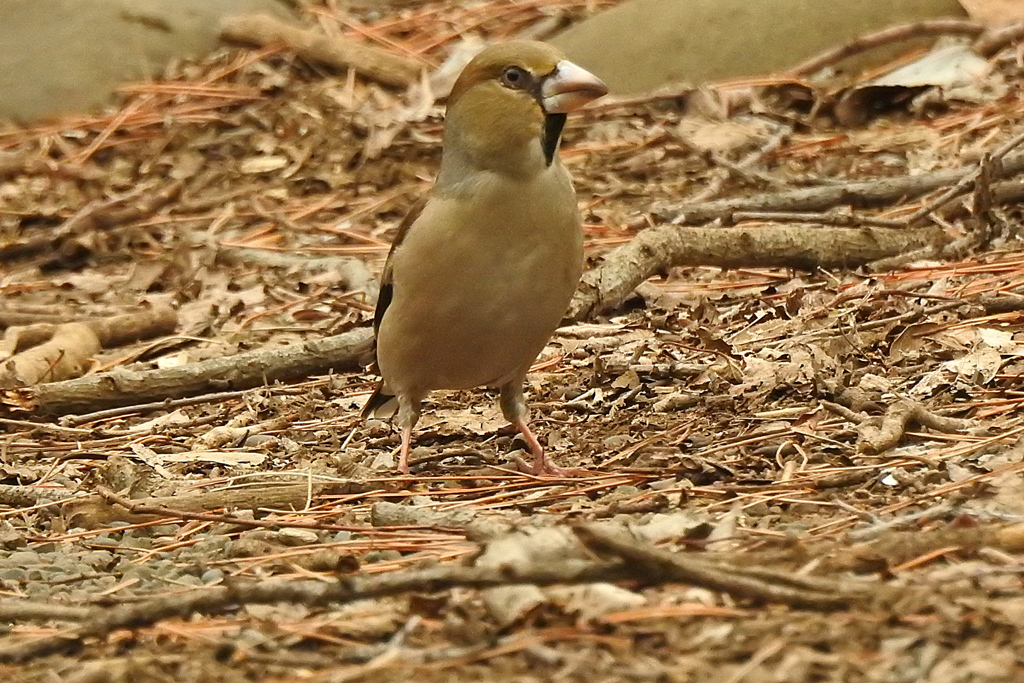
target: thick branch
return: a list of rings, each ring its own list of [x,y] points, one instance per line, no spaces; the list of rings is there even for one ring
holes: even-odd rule
[[[672,267],[706,265],[730,268],[753,267],[788,267],[806,269],[859,266],[889,256],[933,244],[940,236],[940,231],[932,229],[900,230],[877,228],[814,228],[798,225],[777,225],[725,228],[687,227],[668,225],[645,230],[632,240],[605,255],[600,264],[586,272],[565,319],[574,322],[589,318],[620,303],[643,281]]]
[[[329,36],[317,30],[301,29],[264,15],[226,17],[221,24],[221,36],[226,40],[262,46],[282,44],[306,60],[342,70],[350,68],[367,77],[388,85],[407,87],[416,82],[423,67],[421,63],[408,57],[397,55],[344,36]]]
[[[297,345],[237,354],[172,368],[141,371],[117,368],[107,373],[60,382],[47,383],[8,392],[0,402],[25,410],[47,413],[70,413],[232,389],[246,389],[277,381],[292,381],[335,370],[356,370],[372,336],[372,330],[360,328],[342,334]]]
[[[738,211],[823,211],[841,205],[860,207],[878,206],[923,195],[934,190],[956,184],[963,178],[976,172],[978,167],[973,164],[966,167],[908,176],[903,175],[890,178],[850,182],[703,202],[684,203],[660,212],[661,219],[682,225],[699,225],[719,218],[727,219]],[[1005,156],[1002,163],[1004,177],[1024,171],[1024,152]]]
[[[86,638],[102,638],[118,629],[143,627],[174,616],[184,618],[196,613],[219,613],[246,604],[268,604],[288,602],[310,606],[323,606],[414,592],[433,592],[458,587],[482,588],[526,583],[542,585],[627,580],[630,574],[629,567],[620,564],[576,562],[520,574],[511,572],[504,568],[448,566],[371,575],[361,575],[331,583],[310,580],[239,583],[134,603],[92,609],[89,619],[79,627],[62,634],[12,642],[9,637],[0,643],[0,661],[20,661],[77,648]]]
[[[874,586],[847,586],[824,579],[805,577],[753,567],[714,563],[621,540],[594,527],[577,527],[574,532],[593,550],[616,558],[608,562],[569,558],[554,563],[549,561],[526,566],[503,562],[495,566],[473,566],[447,565],[376,574],[359,574],[333,582],[294,580],[239,582],[145,601],[91,609],[81,625],[64,633],[30,640],[0,641],[0,661],[19,661],[72,649],[88,638],[104,638],[115,630],[147,626],[168,618],[223,612],[243,605],[287,602],[316,607],[416,592],[434,592],[460,587],[481,589],[522,585],[549,585],[642,580],[654,584],[682,582],[724,591],[741,597],[825,610],[845,608],[873,594]],[[82,614],[67,614],[64,619],[82,618]]]

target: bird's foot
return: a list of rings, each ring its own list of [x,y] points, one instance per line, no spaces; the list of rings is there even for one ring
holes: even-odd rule
[[[533,463],[529,463],[522,458],[515,456],[514,459],[520,471],[527,474],[540,477],[565,478],[571,478],[587,476],[591,474],[589,471],[581,468],[565,468],[554,465],[546,456],[539,459],[535,459]]]
[[[520,471],[536,476],[565,478],[586,476],[590,473],[583,469],[573,468],[564,468],[556,466],[547,455],[542,445],[524,420],[520,420],[513,423],[525,439],[534,457],[532,465],[516,455],[514,458]]]

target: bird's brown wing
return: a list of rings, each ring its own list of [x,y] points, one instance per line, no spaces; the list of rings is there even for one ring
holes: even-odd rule
[[[382,272],[379,293],[374,314],[373,327],[376,338],[385,313],[393,298],[393,283],[392,262],[396,250],[404,240],[410,228],[423,211],[427,201],[427,196],[419,198],[400,224],[392,244]],[[394,397],[381,378],[361,412],[361,417],[365,419],[374,415],[393,401]],[[373,357],[376,366],[376,340],[374,340]]]
[[[422,212],[427,202],[427,197],[423,195],[413,206],[400,224],[392,244],[381,275],[380,288],[375,310],[373,324],[375,335],[378,331],[384,315],[393,298],[392,262],[396,250],[403,242],[411,226],[418,218]]]

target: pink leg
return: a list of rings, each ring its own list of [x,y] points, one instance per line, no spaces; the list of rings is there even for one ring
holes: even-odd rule
[[[588,475],[587,470],[561,468],[554,465],[546,454],[544,448],[529,427],[527,421],[528,412],[523,393],[523,378],[519,377],[501,386],[500,403],[503,414],[523,436],[527,443],[533,456],[533,464],[529,465],[520,458],[516,458],[517,464],[522,472],[540,476],[558,476],[563,477]]]
[[[402,429],[401,445],[398,463],[398,470],[405,475],[410,473],[408,462],[411,446],[412,426],[408,425]]]
[[[401,445],[398,464],[399,471],[404,474],[409,474],[409,457],[411,449],[412,432],[419,418],[422,397],[410,397],[400,393],[398,397],[399,405],[396,418],[401,431]]]
[[[515,458],[521,471],[538,476],[556,476],[563,477],[584,476],[589,473],[585,470],[574,468],[562,468],[554,465],[546,453],[544,448],[525,421],[519,420],[513,423],[523,436],[529,447],[534,459],[533,465],[529,465],[520,458]]]

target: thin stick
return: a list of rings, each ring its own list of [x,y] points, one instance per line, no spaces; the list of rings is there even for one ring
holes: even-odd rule
[[[945,35],[964,35],[975,38],[984,32],[985,26],[975,22],[953,19],[936,19],[894,26],[859,37],[849,43],[826,51],[792,68],[787,74],[795,77],[808,76],[826,67],[853,56],[886,44],[904,41],[916,38]]]

